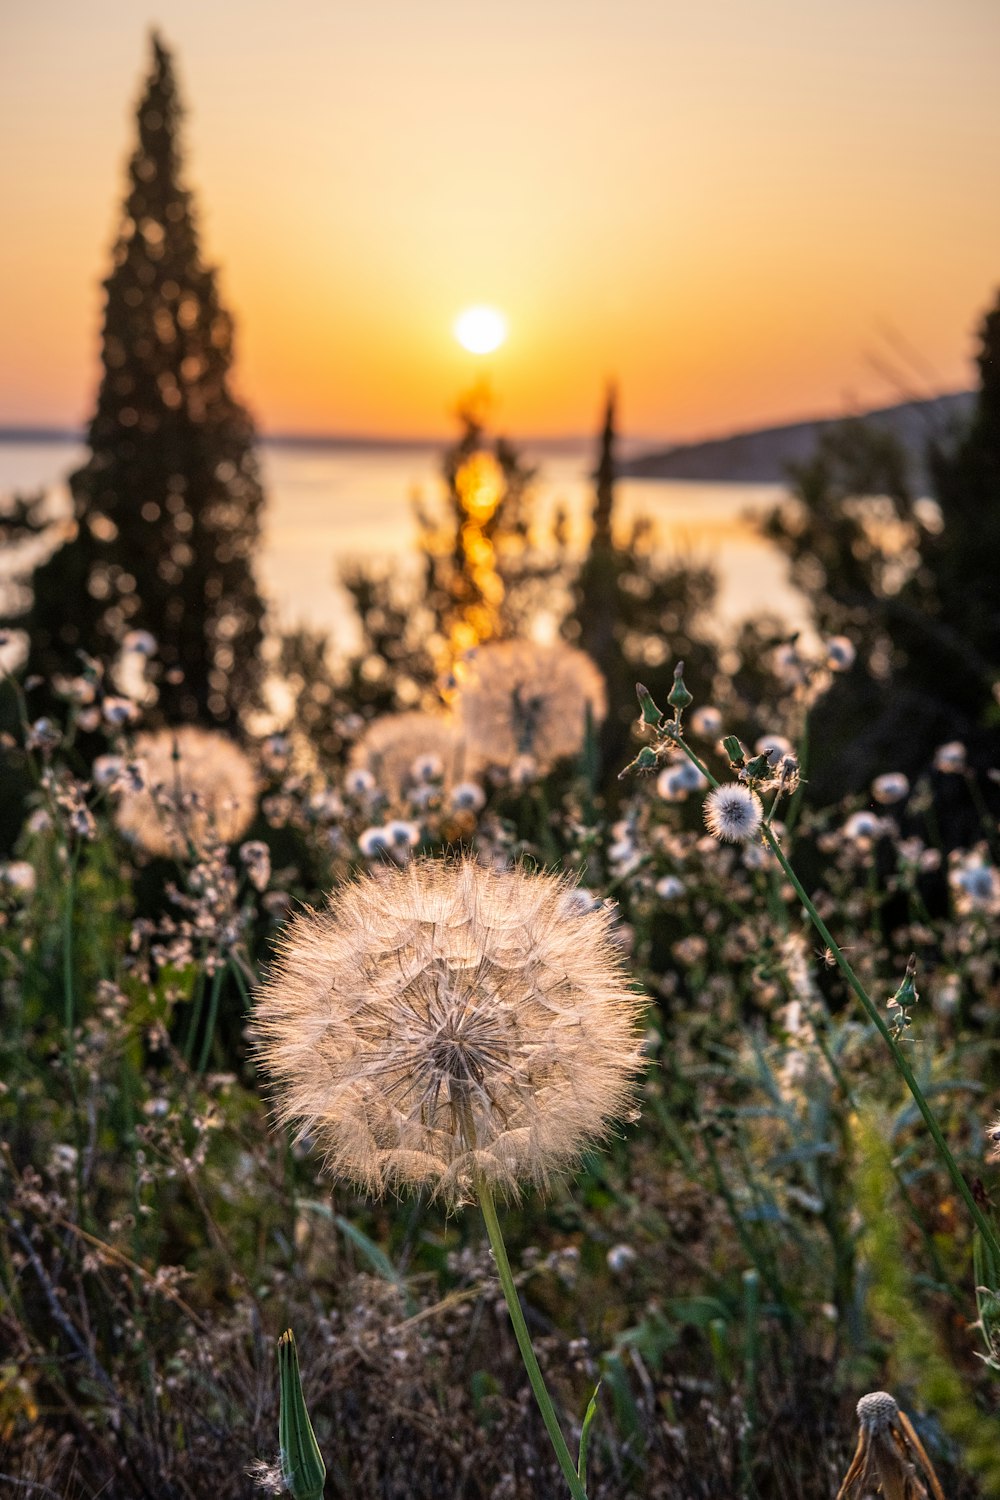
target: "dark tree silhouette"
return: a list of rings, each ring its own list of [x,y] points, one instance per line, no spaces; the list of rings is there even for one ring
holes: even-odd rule
[[[937,441],[931,445],[930,466],[935,492],[944,519],[941,530],[927,539],[924,549],[925,566],[933,579],[938,646],[931,668],[949,674],[952,692],[962,709],[979,719],[992,708],[994,686],[1000,674],[1000,588],[997,581],[997,563],[1000,558],[1000,296],[981,324],[979,353],[980,389],[970,425],[956,444]]]
[[[591,540],[573,587],[573,607],[562,633],[590,654],[605,676],[608,692],[608,714],[600,735],[605,790],[613,797],[619,792],[615,774],[634,754],[633,729],[638,717],[635,683],[641,679],[662,702],[672,687],[673,669],[678,660],[685,660],[685,679],[701,702],[709,702],[716,669],[716,652],[709,625],[716,594],[716,580],[711,567],[669,556],[657,544],[654,527],[648,520],[635,520],[626,536],[615,537],[617,392],[612,385],[607,393],[598,449]]]
[[[138,142],[129,166],[129,185],[106,292],[103,338],[103,377],[89,433],[90,457],[70,479],[75,534],[33,575],[34,602],[25,622],[30,635],[28,671],[47,678],[76,672],[79,649],[99,658],[111,656],[127,633],[141,627],[157,639],[158,713],[167,721],[231,722],[258,699],[263,608],[252,569],[263,501],[250,418],[228,389],[234,325],[219,300],[215,273],[201,258],[192,197],[182,185],[178,135],[182,116],[170,54],[154,33],[152,67],[137,113]]]

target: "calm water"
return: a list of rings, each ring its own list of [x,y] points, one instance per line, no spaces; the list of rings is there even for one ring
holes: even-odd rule
[[[425,448],[291,448],[262,445],[263,474],[268,500],[258,577],[278,622],[284,626],[303,624],[329,629],[338,645],[348,646],[354,637],[349,605],[338,583],[338,569],[349,561],[376,558],[399,568],[412,559],[415,529],[411,499],[419,493],[429,505],[440,492],[438,451]],[[763,609],[778,610],[800,624],[802,606],[786,581],[783,559],[756,535],[751,518],[771,504],[781,491],[773,487],[636,480],[620,482],[618,503],[622,522],[640,514],[652,518],[664,549],[715,565],[720,578],[720,624]],[[580,543],[592,500],[592,449],[527,451],[527,458],[540,468],[536,492],[540,522],[560,503],[570,517],[571,533]],[[67,504],[64,476],[83,458],[83,450],[59,443],[0,443],[0,495],[40,488],[51,490],[54,507]]]

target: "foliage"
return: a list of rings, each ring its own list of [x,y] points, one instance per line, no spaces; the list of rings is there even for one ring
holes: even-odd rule
[[[138,141],[129,166],[129,186],[106,292],[102,345],[103,377],[88,436],[91,456],[70,479],[73,507],[70,534],[32,576],[33,601],[24,622],[31,643],[27,672],[52,682],[77,676],[80,651],[108,659],[131,631],[149,632],[159,649],[148,670],[159,713],[166,722],[234,723],[259,697],[263,605],[254,582],[253,563],[263,501],[249,415],[231,394],[232,320],[220,302],[215,272],[202,261],[191,195],[182,185],[178,133],[181,115],[170,54],[154,35],[152,69],[137,111]]]

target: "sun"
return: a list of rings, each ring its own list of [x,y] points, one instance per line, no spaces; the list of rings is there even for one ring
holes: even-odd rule
[[[500,347],[507,337],[507,323],[505,317],[495,308],[481,305],[468,308],[461,313],[455,322],[453,331],[458,342],[469,352],[475,354],[488,354]]]

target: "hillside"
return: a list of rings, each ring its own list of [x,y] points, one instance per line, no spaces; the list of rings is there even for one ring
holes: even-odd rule
[[[715,482],[780,483],[786,479],[788,466],[809,460],[821,435],[846,418],[826,418],[754,430],[648,452],[620,465],[623,477]],[[910,455],[915,487],[924,488],[927,477],[924,456],[928,439],[961,425],[971,410],[973,395],[961,391],[922,401],[909,402],[860,414],[864,420],[896,434]]]

